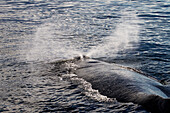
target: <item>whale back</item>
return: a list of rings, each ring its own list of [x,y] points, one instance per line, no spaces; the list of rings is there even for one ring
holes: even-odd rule
[[[162,90],[168,89],[168,87],[166,88],[160,83],[159,82],[149,78],[139,73],[134,72],[133,70],[129,70],[118,66],[119,65],[113,64],[111,64],[104,62],[91,59],[88,59],[77,63],[78,67],[74,73],[78,75],[80,77],[91,83],[94,88],[97,89],[102,92],[107,93],[106,95],[110,97],[116,96],[118,92],[118,94],[127,93],[127,91],[129,95],[134,95],[133,93],[137,94],[138,93],[144,93],[149,95],[151,94],[155,94],[160,96],[164,98],[166,98],[170,95],[167,95],[169,91],[163,92]],[[109,91],[109,92],[107,91],[108,89]]]
[[[146,96],[142,96],[135,100],[135,103],[137,103],[141,105],[147,110],[153,113],[170,113],[170,98],[167,98],[165,99],[157,95],[144,95]]]
[[[56,67],[54,70],[58,72],[60,71],[62,74],[67,73],[73,73],[77,75],[77,77],[82,78],[86,81],[90,83],[91,83],[93,89],[98,90],[101,94],[110,98],[115,98],[120,102],[132,102],[143,106],[145,109],[154,113],[170,113],[170,86],[164,85],[163,85],[154,79],[152,79],[140,73],[138,73],[132,69],[123,67],[116,64],[112,64],[92,59],[82,56],[84,57],[77,57],[73,59],[61,61],[57,63],[55,63]]]
[[[76,63],[79,67],[73,72],[78,75],[78,77],[82,78],[91,83],[93,88],[97,90],[102,94],[110,98],[116,98],[118,101],[123,102],[133,102],[142,105],[145,109],[154,113],[169,113],[170,107],[170,100],[169,96],[170,92],[170,86],[167,86],[163,85],[157,81],[139,73],[135,72],[132,70],[126,69],[121,66],[119,66],[115,64],[111,64],[104,62],[92,59],[86,59],[84,60]]]

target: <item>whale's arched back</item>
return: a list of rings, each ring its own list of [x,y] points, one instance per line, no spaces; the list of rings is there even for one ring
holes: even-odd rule
[[[142,105],[145,109],[154,113],[170,113],[170,97],[169,99],[170,93],[170,86],[163,85],[157,81],[146,76],[136,72],[127,68],[123,68],[114,64],[111,64],[104,62],[88,58],[83,56],[84,57],[77,57],[74,59],[60,62],[57,66],[58,68],[61,62],[62,65],[64,63],[63,62],[69,63],[73,63],[76,65],[76,69],[72,69],[70,70],[66,68],[62,68],[66,65],[63,65],[60,68],[61,72],[66,72],[73,73],[77,75],[77,77],[82,78],[88,82],[91,83],[93,89],[99,90],[100,94],[101,94],[106,96],[110,98],[116,98],[118,101],[123,102],[131,102],[136,103]],[[66,71],[64,70],[67,69]]]

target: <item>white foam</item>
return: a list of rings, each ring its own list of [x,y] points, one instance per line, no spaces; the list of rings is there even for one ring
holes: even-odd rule
[[[92,99],[102,102],[112,102],[117,103],[117,100],[113,98],[109,98],[106,96],[102,95],[97,91],[99,90],[92,89],[92,85],[88,82],[81,78],[78,78],[78,76],[74,74],[65,74],[61,76],[63,77],[61,78],[69,80],[75,84],[78,84],[80,88],[81,87],[83,90],[83,92],[84,94]]]

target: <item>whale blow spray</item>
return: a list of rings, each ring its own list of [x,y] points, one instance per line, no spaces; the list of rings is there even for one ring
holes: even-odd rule
[[[136,15],[137,14],[133,11],[122,11],[121,14],[122,16],[116,24],[116,28],[113,31],[110,36],[102,37],[99,42],[97,37],[95,40],[87,40],[79,34],[75,34],[75,29],[77,29],[73,27],[79,26],[77,27],[83,30],[88,30],[88,24],[87,26],[79,25],[79,23],[75,21],[70,19],[69,21],[73,21],[69,26],[69,23],[59,17],[56,18],[57,22],[54,24],[49,22],[44,24],[40,26],[36,29],[36,33],[32,37],[31,46],[27,52],[26,53],[26,60],[31,61],[45,61],[63,59],[69,59],[76,56],[86,55],[92,58],[108,57],[115,58],[117,57],[119,52],[130,50],[135,48],[139,41],[139,36],[138,36],[140,29],[140,27],[138,23],[140,22]],[[77,38],[73,36],[77,36],[79,38]],[[74,24],[76,25],[71,25]]]
[[[87,55],[91,57],[97,57],[95,58],[104,57],[110,57],[114,58],[117,57],[118,53],[119,52],[128,50],[136,48],[137,43],[138,45],[139,40],[139,36],[140,26],[138,25],[139,21],[139,20],[136,15],[135,12],[122,12],[123,17],[121,19],[119,23],[114,31],[110,36],[106,37],[103,39],[103,43],[91,49]]]

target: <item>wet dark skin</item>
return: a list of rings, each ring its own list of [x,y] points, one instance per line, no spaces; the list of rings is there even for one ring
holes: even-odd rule
[[[148,77],[129,68],[126,68],[122,66],[118,66],[118,65],[112,63],[112,64],[97,60],[91,59],[85,56],[81,57],[77,57],[71,60],[65,61],[63,61],[69,63],[69,62],[73,63],[77,65],[76,69],[71,70],[67,71],[70,73],[74,73],[80,78],[82,78],[88,82],[92,84],[92,88],[98,90],[101,94],[106,96],[110,98],[115,98],[120,102],[132,102],[141,105],[148,111],[154,113],[170,113],[170,86],[166,85],[164,85],[160,83],[154,79]]]

